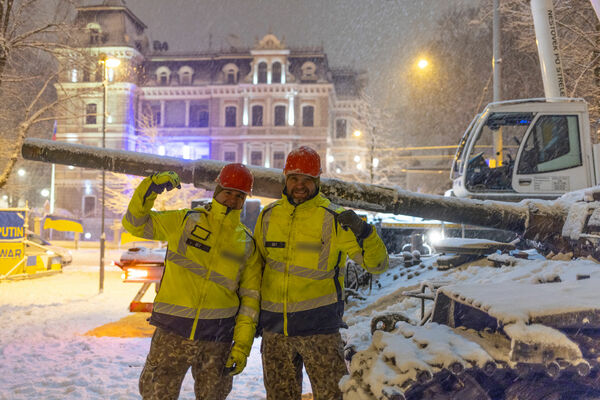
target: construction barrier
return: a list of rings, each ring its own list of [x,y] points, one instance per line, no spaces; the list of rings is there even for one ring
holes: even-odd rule
[[[53,254],[27,254],[27,249],[26,245],[27,241],[27,208],[16,208],[14,209],[0,209],[0,279],[12,279],[34,274],[54,272],[60,272],[62,269],[61,257]]]

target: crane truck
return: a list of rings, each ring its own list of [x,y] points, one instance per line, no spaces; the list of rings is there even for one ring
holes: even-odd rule
[[[454,158],[450,177],[453,182],[452,194],[459,197],[516,201],[528,198],[554,199],[567,192],[600,185],[600,144],[593,144],[588,108],[585,100],[566,97],[552,0],[532,0],[531,5],[544,88],[546,98],[512,100],[491,103],[473,119],[461,139]],[[592,0],[592,4],[600,20],[600,1]]]

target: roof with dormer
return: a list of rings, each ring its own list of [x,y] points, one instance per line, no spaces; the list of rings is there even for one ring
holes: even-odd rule
[[[76,8],[78,13],[95,12],[118,11],[122,11],[131,18],[132,22],[133,21],[144,29],[148,27],[128,8],[123,0],[104,0],[102,4],[90,5],[82,5]]]

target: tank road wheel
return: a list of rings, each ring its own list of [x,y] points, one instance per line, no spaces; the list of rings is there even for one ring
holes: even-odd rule
[[[429,400],[495,400],[499,398],[487,393],[491,392],[485,387],[485,382],[480,383],[477,378],[480,378],[478,373],[465,373],[458,376],[452,374],[446,371],[437,374],[432,381],[425,385],[414,387],[406,393],[406,400],[428,399]]]

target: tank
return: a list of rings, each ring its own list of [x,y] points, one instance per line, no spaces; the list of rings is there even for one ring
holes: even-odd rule
[[[417,325],[410,324],[404,315],[380,316],[373,321],[372,347],[359,353],[348,351],[350,374],[340,383],[346,399],[534,399],[600,399],[600,298],[597,280],[588,276],[576,281],[547,284],[501,284],[472,285],[426,283],[424,287],[432,293],[422,297],[435,299],[431,313]],[[597,258],[600,238],[600,188],[569,194],[555,201],[527,200],[516,203],[463,199],[414,193],[397,188],[322,178],[321,191],[338,205],[376,212],[401,214],[505,230],[515,233],[549,252],[573,252],[572,256],[592,255]],[[22,148],[23,157],[32,160],[146,176],[165,170],[177,171],[183,182],[207,189],[214,189],[214,181],[225,162],[206,160],[193,161],[37,139],[27,139]],[[255,176],[254,195],[279,198],[283,183],[281,170],[248,166]],[[400,352],[386,352],[391,341]]]
[[[600,297],[597,293],[598,281],[587,276],[580,280],[539,284],[506,282],[486,285],[450,284],[437,288],[432,312],[418,325],[410,325],[409,319],[400,314],[374,317],[372,344],[369,348],[352,355],[350,363],[350,374],[341,383],[346,400],[386,399],[405,400],[429,399],[534,400],[600,399],[599,357],[600,337]]]

